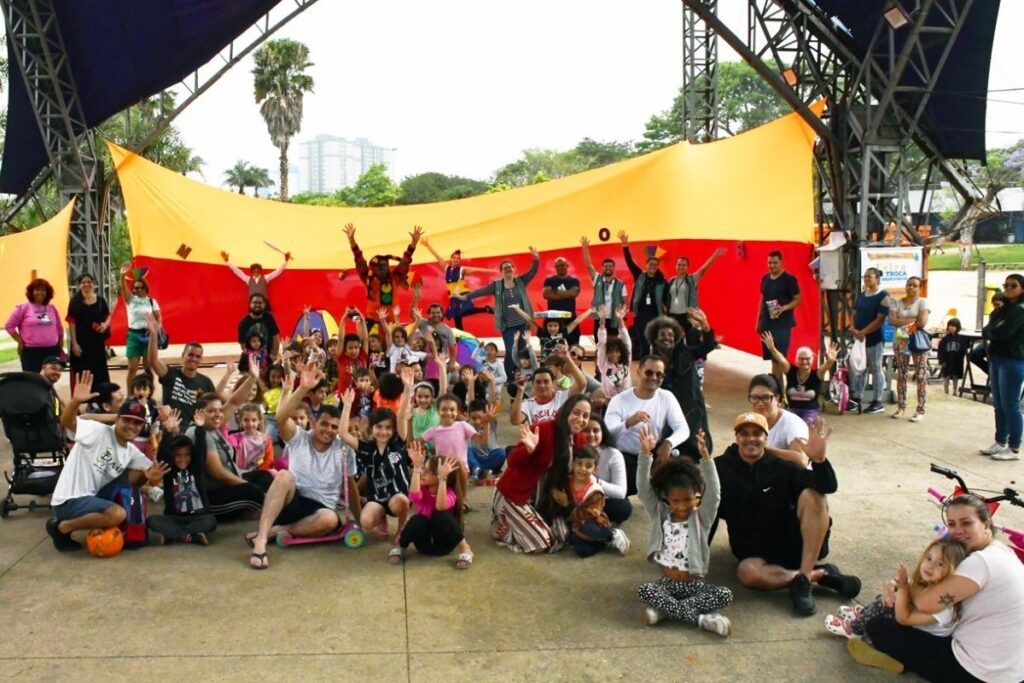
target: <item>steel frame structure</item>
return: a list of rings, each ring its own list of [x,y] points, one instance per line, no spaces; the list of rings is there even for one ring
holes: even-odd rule
[[[39,128],[47,148],[48,164],[35,178],[27,191],[14,200],[0,219],[0,224],[6,223],[30,201],[39,201],[45,184],[52,179],[56,179],[60,207],[73,197],[77,198],[69,235],[68,254],[69,281],[86,272],[95,276],[109,302],[117,296],[117,283],[110,281],[109,206],[107,199],[111,178],[104,182],[102,166],[97,155],[94,129],[86,125],[54,9],[55,0],[0,0],[18,72],[25,81]],[[132,151],[141,154],[168,127],[179,114],[231,69],[282,27],[318,1],[316,0],[290,0],[274,6],[251,27],[225,46],[211,62],[197,69],[179,84],[188,95],[171,110],[164,112],[150,133]],[[209,65],[215,65],[212,73],[207,73]],[[48,207],[52,214],[58,207]]]
[[[718,138],[718,42],[715,33],[697,14],[684,5],[682,14],[683,32],[682,48],[683,70],[682,103],[682,128],[684,138],[692,143],[706,142]],[[717,13],[718,0],[707,0],[708,11]]]
[[[747,0],[748,18],[743,38],[717,17],[717,3],[706,0],[682,0],[685,12],[693,13],[760,74],[781,98],[801,114],[819,137],[815,148],[816,182],[816,223],[844,230],[850,238],[846,284],[842,290],[822,293],[823,335],[841,339],[859,287],[859,246],[885,242],[886,226],[899,225],[892,238],[897,245],[904,236],[920,245],[923,241],[910,221],[909,191],[910,179],[923,186],[922,203],[941,176],[961,198],[964,212],[983,195],[971,181],[963,163],[945,158],[921,125],[921,116],[975,0],[905,0],[898,6],[908,22],[896,29],[880,16],[865,58],[861,58],[850,49],[842,26],[833,23],[810,0]],[[924,58],[924,43],[938,36],[946,42],[940,58],[932,64]],[[824,97],[827,101],[823,118],[815,116],[807,105]],[[922,85],[912,87],[901,83],[902,76],[911,70]],[[917,100],[912,111],[901,106],[899,97],[910,94]]]

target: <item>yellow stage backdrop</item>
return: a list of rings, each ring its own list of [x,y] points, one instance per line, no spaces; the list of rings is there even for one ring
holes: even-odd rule
[[[815,286],[808,269],[812,231],[811,152],[814,133],[795,113],[738,136],[704,145],[680,144],[603,168],[525,188],[449,202],[379,208],[330,208],[295,205],[249,197],[198,183],[110,144],[126,203],[133,252],[163,308],[172,339],[233,340],[237,322],[246,309],[245,286],[224,267],[220,252],[229,252],[233,262],[243,267],[256,261],[271,270],[283,259],[266,245],[266,241],[294,255],[283,277],[270,284],[270,297],[281,328],[289,331],[304,304],[338,313],[345,305],[365,303],[365,291],[352,269],[353,261],[342,226],[355,223],[358,243],[366,256],[403,253],[414,225],[422,225],[433,246],[444,256],[459,247],[466,265],[496,267],[499,258],[512,257],[520,273],[529,267],[528,245],[543,252],[540,273],[529,288],[537,307],[546,308],[539,292],[556,256],[567,256],[584,284],[578,306],[590,304],[591,290],[580,256],[579,237],[589,236],[595,262],[611,254],[619,264],[619,274],[632,286],[615,233],[620,229],[628,231],[635,259],[643,261],[646,246],[666,257],[661,268],[671,278],[677,255],[687,255],[694,271],[715,248],[725,245],[730,252],[714,266],[701,286],[702,304],[732,300],[713,323],[734,337],[725,343],[754,350],[757,342],[752,331],[759,283],[768,250],[781,248],[804,287]],[[444,301],[444,273],[422,245],[414,252],[415,275],[424,279],[424,302]],[[468,329],[487,336],[494,334],[490,316],[476,315]],[[800,314],[801,325],[818,321],[813,302]],[[469,286],[481,286],[490,276],[472,277]],[[735,326],[725,318],[742,318]]]
[[[0,237],[0,310],[5,321],[15,306],[26,301],[25,288],[34,277],[44,278],[54,287],[55,294],[52,302],[63,316],[66,312],[69,299],[67,272],[67,254],[68,232],[74,204],[73,199],[52,219],[34,228],[15,234]]]

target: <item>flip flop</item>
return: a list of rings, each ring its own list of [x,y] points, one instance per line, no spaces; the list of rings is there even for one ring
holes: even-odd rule
[[[473,562],[473,555],[470,553],[460,553],[454,565],[456,569],[461,570],[465,570],[471,567]]]
[[[389,551],[388,558],[388,562],[393,565],[401,565],[404,561],[404,550],[400,547],[394,547]]]
[[[250,557],[250,568],[257,570],[264,570],[268,568],[269,564],[267,556],[267,553],[257,553],[253,552]],[[253,564],[254,559],[258,561],[260,565]]]

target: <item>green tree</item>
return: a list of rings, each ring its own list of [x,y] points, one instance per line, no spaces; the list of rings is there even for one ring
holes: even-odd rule
[[[352,187],[340,190],[336,196],[349,206],[374,207],[394,205],[400,194],[400,190],[387,174],[387,170],[385,164],[374,164],[361,175]]]
[[[592,169],[618,162],[632,157],[635,153],[634,143],[613,141],[608,142],[596,141],[587,136],[577,144],[573,151],[580,159],[584,160],[587,169]]]
[[[251,168],[247,161],[238,160],[233,167],[225,172],[224,177],[224,183],[233,188],[237,188],[238,194],[244,194],[244,190],[249,184],[250,170]]]
[[[332,194],[304,192],[292,196],[289,201],[294,204],[335,207],[346,206],[345,202],[339,197],[338,193]]]
[[[400,195],[395,203],[404,205],[428,203],[468,197],[483,193],[487,190],[487,183],[458,176],[450,176],[435,172],[428,172],[405,178],[400,185]]]
[[[727,136],[731,136],[768,122],[790,112],[790,108],[745,61],[719,62],[718,69],[719,86],[718,121],[719,132]],[[669,110],[653,115],[648,122],[642,140],[636,145],[639,152],[648,152],[683,140],[683,92],[681,87]]]
[[[574,174],[589,169],[588,160],[580,155],[575,149],[563,152],[547,149],[527,149],[522,152],[521,158],[503,167],[496,172],[492,185],[507,185],[511,187],[521,187]]]
[[[304,93],[313,91],[314,79],[304,71],[313,65],[309,60],[309,51],[306,45],[290,39],[271,40],[260,47],[254,55],[254,94],[256,103],[261,103],[260,112],[266,122],[271,139],[280,152],[280,199],[288,202],[288,149],[291,138],[300,131],[302,121]]]

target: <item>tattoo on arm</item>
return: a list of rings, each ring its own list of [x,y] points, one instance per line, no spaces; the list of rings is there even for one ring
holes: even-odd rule
[[[956,601],[954,596],[950,593],[946,593],[940,596],[938,600],[940,604],[947,608],[955,604]]]

